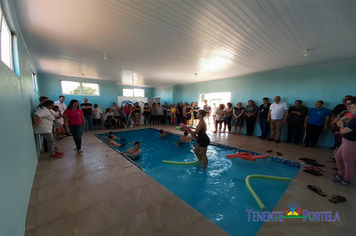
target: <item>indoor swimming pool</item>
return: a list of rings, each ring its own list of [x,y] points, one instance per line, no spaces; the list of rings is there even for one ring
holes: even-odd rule
[[[183,162],[192,162],[196,160],[194,153],[195,141],[181,145],[176,145],[180,135],[170,134],[165,138],[161,138],[157,129],[150,128],[130,131],[116,132],[114,135],[125,140],[114,140],[118,143],[124,143],[125,147],[114,147],[118,151],[123,151],[131,147],[137,141],[141,142],[141,157],[136,163],[149,175],[202,214],[227,232],[232,235],[255,235],[263,224],[261,221],[257,222],[248,221],[248,214],[246,210],[262,211],[254,199],[246,186],[245,180],[247,176],[255,174],[294,178],[300,167],[300,163],[276,157],[269,156],[268,159],[259,159],[255,162],[243,160],[239,158],[231,159],[226,158],[227,155],[236,153],[238,149],[218,144],[209,145],[207,154],[209,161],[208,169],[204,170],[195,165],[178,165],[162,163],[163,160]],[[268,212],[272,210],[282,196],[289,185],[290,181],[278,181],[266,179],[251,179],[251,185],[266,207]],[[96,134],[98,138],[105,141],[107,134]],[[251,155],[260,155],[251,151]],[[238,150],[242,152],[249,152],[245,150]]]

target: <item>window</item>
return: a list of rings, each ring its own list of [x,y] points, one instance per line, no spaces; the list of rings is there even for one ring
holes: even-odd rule
[[[200,94],[199,97],[199,101],[201,102],[205,102],[203,101],[208,100],[209,105],[210,104],[215,103],[216,105],[221,104],[226,104],[227,102],[231,102],[231,92],[220,92],[222,93],[218,93]]]
[[[95,83],[88,83],[69,81],[61,81],[62,93],[62,94],[81,95],[88,95],[99,96],[99,84]]]
[[[33,87],[36,92],[38,92],[38,87],[36,74],[34,73],[32,73]]]
[[[1,15],[1,60],[10,68],[13,69],[12,56],[12,51],[11,44],[12,41],[11,36],[12,38],[11,33],[5,20],[4,16]]]
[[[124,87],[123,92],[123,96],[128,97],[145,97],[145,90],[143,89],[125,89]]]

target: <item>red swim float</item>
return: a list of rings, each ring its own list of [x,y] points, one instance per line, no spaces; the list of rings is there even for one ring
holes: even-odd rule
[[[240,158],[244,160],[248,160],[255,161],[258,159],[266,159],[268,156],[269,155],[254,156],[248,153],[244,153],[236,152],[236,154],[226,155],[226,157],[230,159],[233,158]]]
[[[185,129],[188,131],[192,131],[189,127],[182,123],[180,123],[180,126],[182,126],[184,130]],[[192,137],[192,138],[197,139],[197,136],[195,135],[193,136]]]

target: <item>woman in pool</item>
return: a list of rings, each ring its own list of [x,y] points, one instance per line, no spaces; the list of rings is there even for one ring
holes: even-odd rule
[[[197,117],[199,120],[199,122],[194,132],[193,130],[189,131],[188,130],[186,131],[192,135],[192,136],[197,135],[197,142],[195,148],[195,154],[197,157],[200,163],[203,164],[203,168],[205,169],[207,167],[208,163],[207,154],[206,156],[207,151],[207,147],[210,143],[210,140],[206,133],[207,126],[204,120],[205,114],[206,116],[206,111],[200,109],[197,113]]]
[[[76,147],[77,154],[79,154],[83,152],[81,149],[82,141],[82,137],[83,131],[86,127],[85,121],[83,115],[83,111],[79,109],[78,110],[79,102],[76,100],[71,100],[68,106],[63,115],[64,120],[64,124],[66,131],[70,131],[72,134]]]

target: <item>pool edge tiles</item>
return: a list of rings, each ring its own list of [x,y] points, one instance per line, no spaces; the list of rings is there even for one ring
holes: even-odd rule
[[[299,168],[303,165],[303,163],[283,158],[270,155],[269,154],[267,160],[275,162],[294,167]],[[210,145],[212,145],[223,148],[231,150],[235,150],[241,152],[246,152],[252,155],[264,155],[264,154],[257,152],[252,151],[245,149],[217,143],[218,142],[210,142]],[[119,130],[114,132],[115,133],[125,132],[138,131],[147,129],[160,130],[160,129],[152,127],[143,127],[141,128],[135,129]],[[120,153],[119,151],[109,145],[98,137],[98,135],[109,134],[107,133],[112,132],[114,131],[107,131],[109,132],[104,132],[92,134],[102,141],[111,148],[117,152]],[[127,159],[131,162],[137,166],[142,170],[144,169],[141,167],[134,161],[129,158],[125,157]],[[176,136],[181,136],[183,135],[171,132],[169,133]]]

